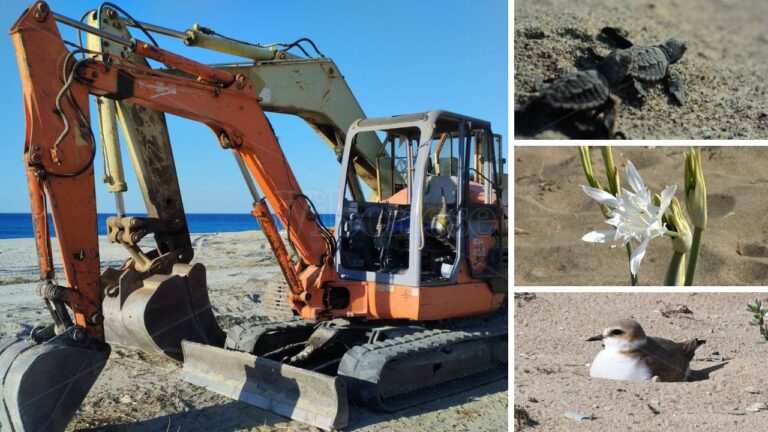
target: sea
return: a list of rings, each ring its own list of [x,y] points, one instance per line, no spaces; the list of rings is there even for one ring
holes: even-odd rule
[[[260,230],[259,224],[251,214],[198,214],[192,213],[186,215],[189,228],[191,233],[235,232],[253,230]],[[33,238],[33,231],[31,213],[0,213],[0,239],[25,238]],[[106,235],[106,219],[114,214],[99,213],[98,218],[98,235]],[[328,227],[332,227],[335,220],[335,214],[320,214],[321,221]],[[50,219],[51,236],[55,236],[52,224],[52,219]],[[147,216],[139,214],[129,214],[129,216]],[[279,229],[283,229],[282,225],[276,220]]]

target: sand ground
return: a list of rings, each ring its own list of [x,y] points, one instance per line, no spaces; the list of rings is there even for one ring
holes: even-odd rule
[[[764,139],[768,136],[768,111],[765,104],[768,86],[768,1],[758,0],[516,0],[514,6],[515,18],[514,75],[515,105],[519,107],[537,94],[536,83],[578,70],[593,69],[599,60],[596,55],[606,55],[611,48],[595,38],[604,26],[621,27],[627,31],[631,40],[637,45],[657,45],[672,37],[682,40],[687,44],[688,50],[682,60],[672,67],[685,78],[688,103],[681,108],[672,104],[664,86],[657,85],[642,106],[628,89],[617,92],[624,102],[615,127],[630,139]],[[564,136],[550,131],[544,131],[535,138],[558,139]]]
[[[629,285],[628,262],[624,248],[583,242],[580,237],[593,230],[609,228],[595,203],[581,191],[580,186],[587,184],[576,147],[514,147],[515,205],[515,284],[522,285]],[[708,200],[708,226],[703,235],[695,282],[699,285],[766,285],[768,280],[768,179],[764,167],[768,158],[768,147],[704,147],[702,153]],[[686,147],[613,147],[614,161],[620,168],[623,185],[627,189],[625,165],[627,160],[631,160],[648,186],[656,193],[672,183],[678,186],[677,196],[683,206],[683,153]],[[655,239],[650,245],[640,268],[640,285],[661,285],[672,253],[671,242],[666,239]],[[591,152],[596,174],[603,185],[607,184],[600,150],[594,147]]]
[[[128,349],[115,348],[102,373],[70,426],[69,430],[86,431],[154,432],[161,431],[313,431],[317,429],[224,397],[182,381],[179,377],[180,365],[168,359]],[[257,319],[263,313],[261,304],[252,294],[254,286],[268,284],[280,273],[262,233],[253,231],[240,233],[196,234],[192,236],[197,261],[206,264],[210,296],[217,317],[224,328],[242,320]],[[359,408],[352,408],[348,430],[377,431],[431,430],[440,431],[494,431],[507,429],[508,381],[505,380],[393,414],[382,414]],[[0,304],[0,337],[27,331],[36,323],[50,321],[42,302],[35,293],[37,274],[35,245],[32,239],[0,240],[0,283],[3,294]],[[100,242],[102,265],[118,266],[127,255],[119,246],[109,244],[102,238]]]
[[[750,405],[768,402],[768,382],[765,372],[768,344],[762,343],[756,327],[747,325],[752,315],[745,311],[746,304],[766,293],[536,293],[534,297],[518,298],[515,302],[515,325],[514,404],[526,410],[538,427],[523,429],[534,431],[744,431],[765,429],[768,411],[753,412],[747,409]],[[589,364],[601,348],[598,342],[585,342],[586,338],[600,333],[612,320],[630,317],[640,322],[648,335],[680,341],[694,337],[707,340],[690,365],[691,369],[709,377],[699,381],[678,383],[617,381],[589,378]],[[665,304],[686,305],[694,314],[664,317],[658,312]],[[565,416],[566,410],[594,416],[592,420],[575,421]]]

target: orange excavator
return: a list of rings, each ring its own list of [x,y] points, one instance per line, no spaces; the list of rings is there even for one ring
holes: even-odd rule
[[[443,111],[355,121],[344,139],[335,227],[325,227],[310,199],[303,194],[261,105],[253,83],[245,76],[201,64],[138,39],[127,39],[54,13],[45,2],[37,2],[23,13],[11,30],[22,80],[27,131],[24,148],[41,279],[38,291],[55,322],[26,336],[0,342],[0,425],[10,431],[64,430],[105,365],[113,342],[139,347],[154,347],[184,364],[181,378],[222,394],[325,429],[343,428],[348,423],[348,399],[376,409],[393,411],[498,379],[506,373],[507,349],[505,221],[503,203],[501,142],[486,121]],[[198,121],[210,127],[222,148],[234,153],[254,200],[253,214],[275,255],[287,285],[286,300],[296,319],[242,324],[224,331],[217,324],[208,299],[204,266],[172,248],[143,253],[137,243],[149,233],[158,238],[187,229],[176,219],[117,215],[108,220],[108,239],[125,245],[131,255],[123,271],[100,272],[93,163],[96,143],[90,124],[88,94]],[[123,55],[83,49],[68,50],[56,26],[57,21],[121,46]],[[59,242],[66,284],[60,286],[54,273],[48,210]],[[130,53],[165,64],[170,70],[156,70],[132,60]],[[287,246],[277,229],[273,213],[286,230]],[[375,155],[361,144],[381,142]],[[367,183],[358,180],[363,169]]]

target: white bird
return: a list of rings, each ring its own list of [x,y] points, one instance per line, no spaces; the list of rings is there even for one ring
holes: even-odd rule
[[[630,319],[622,319],[612,324],[604,330],[602,334],[588,338],[587,341],[602,341],[603,350],[599,352],[593,361],[590,368],[590,377],[620,380],[650,380],[656,375],[660,381],[668,382],[686,381],[690,373],[689,365],[696,352],[706,341],[694,338],[680,343],[661,338],[647,336],[638,322]]]

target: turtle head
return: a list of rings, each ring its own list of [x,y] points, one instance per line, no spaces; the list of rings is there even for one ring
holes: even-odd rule
[[[610,84],[618,82],[625,78],[628,74],[632,60],[632,56],[624,50],[618,49],[610,53],[603,61],[600,66],[600,71],[607,79]]]
[[[683,56],[687,49],[686,44],[673,38],[671,38],[659,47],[664,51],[668,58],[670,63],[675,63],[680,60]]]

